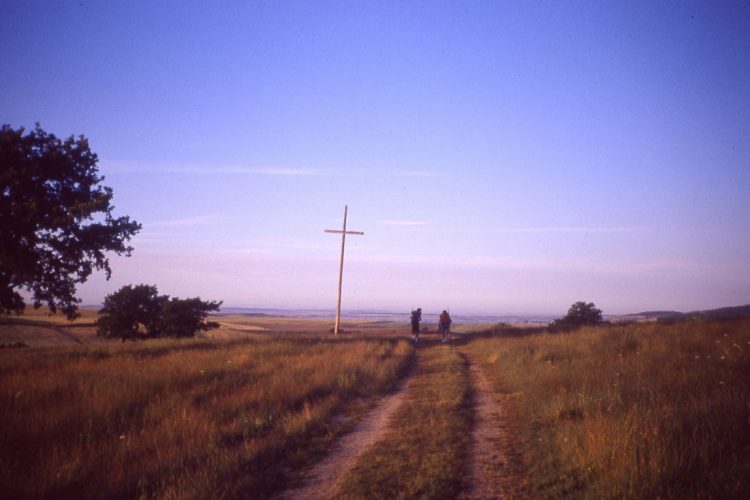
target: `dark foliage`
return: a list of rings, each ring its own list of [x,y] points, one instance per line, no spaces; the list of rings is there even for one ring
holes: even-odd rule
[[[218,323],[204,321],[209,312],[219,310],[222,301],[203,301],[198,298],[181,299],[177,298],[170,298],[166,295],[159,295],[156,287],[149,285],[128,285],[105,297],[104,306],[99,312],[100,316],[97,320],[97,335],[125,340],[141,340],[160,337],[192,337],[198,332],[219,327]]]
[[[222,303],[215,301],[207,302],[201,301],[200,298],[193,298],[183,299],[173,298],[163,303],[161,313],[161,326],[160,335],[171,337],[192,337],[198,332],[216,328],[220,325],[215,322],[204,322],[209,312],[218,310]]]
[[[587,303],[583,301],[578,301],[570,307],[565,317],[556,320],[549,326],[554,330],[568,330],[578,328],[582,326],[599,324],[603,322],[602,311],[596,307],[593,302]]]
[[[99,312],[99,317],[97,321],[97,335],[125,340],[134,340],[158,336],[162,304],[168,299],[163,296],[159,296],[157,287],[148,285],[140,285],[134,286],[128,285],[105,297],[103,308]]]
[[[53,313],[59,309],[71,319],[78,317],[77,304],[81,301],[75,296],[77,285],[84,282],[94,270],[105,270],[108,280],[111,274],[107,252],[130,255],[132,248],[125,243],[142,227],[127,216],[116,218],[112,216],[112,189],[99,184],[105,179],[98,175],[97,156],[90,149],[87,139],[82,136],[62,140],[46,132],[37,124],[35,129],[24,135],[25,128],[14,130],[8,124],[0,127],[0,312],[20,314],[26,306],[19,290],[31,291],[35,309],[46,304]]]

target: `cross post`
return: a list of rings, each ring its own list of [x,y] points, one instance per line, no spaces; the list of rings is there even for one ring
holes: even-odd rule
[[[336,315],[334,330],[334,334],[338,336],[340,323],[340,314],[342,290],[343,266],[344,258],[345,240],[347,234],[356,235],[364,235],[364,232],[356,231],[347,231],[347,219],[348,205],[345,206],[343,226],[343,230],[335,230],[325,229],[324,232],[329,233],[340,234],[342,235],[339,273],[338,288],[338,293]]]

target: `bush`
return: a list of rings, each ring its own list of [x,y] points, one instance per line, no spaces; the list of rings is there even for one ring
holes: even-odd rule
[[[160,335],[170,337],[192,337],[199,331],[204,331],[219,327],[219,324],[215,322],[205,322],[204,320],[210,311],[215,311],[219,309],[221,302],[204,302],[197,298],[181,299],[173,298],[163,303],[161,311]]]
[[[549,326],[554,330],[572,330],[583,326],[599,324],[603,322],[602,311],[596,307],[593,302],[587,303],[583,301],[579,301],[570,306],[566,315],[562,318],[557,319]]]
[[[97,320],[97,335],[125,340],[141,340],[160,337],[192,337],[199,331],[203,331],[219,327],[218,323],[204,321],[209,312],[218,310],[222,302],[218,301],[203,302],[198,298],[180,299],[158,294],[157,287],[149,285],[128,285],[105,297],[104,306],[99,312],[100,316]]]

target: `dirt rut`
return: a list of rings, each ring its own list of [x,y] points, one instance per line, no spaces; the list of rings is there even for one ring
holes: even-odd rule
[[[400,384],[396,391],[384,397],[363,419],[352,432],[342,437],[333,447],[330,453],[319,463],[302,473],[304,480],[300,487],[285,492],[278,498],[285,499],[325,499],[333,497],[338,489],[340,481],[354,466],[359,456],[381,438],[391,417],[402,403],[405,395],[414,377],[416,371],[413,367],[409,373]]]
[[[482,371],[463,351],[461,355],[468,361],[473,392],[473,406],[475,420],[472,439],[473,443],[470,467],[471,477],[470,486],[461,497],[474,499],[507,498],[528,498],[520,473],[520,459],[513,449],[511,437],[512,433],[501,404],[493,397],[494,391]]]

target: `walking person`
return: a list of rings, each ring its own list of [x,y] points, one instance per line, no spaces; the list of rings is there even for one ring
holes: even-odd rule
[[[412,310],[411,317],[412,338],[413,342],[417,343],[419,339],[420,326],[421,316],[421,308],[417,308],[416,310]]]
[[[449,338],[450,328],[452,321],[449,314],[447,310],[443,310],[439,318],[439,325],[438,323],[439,330],[442,335],[442,342],[447,343]]]

